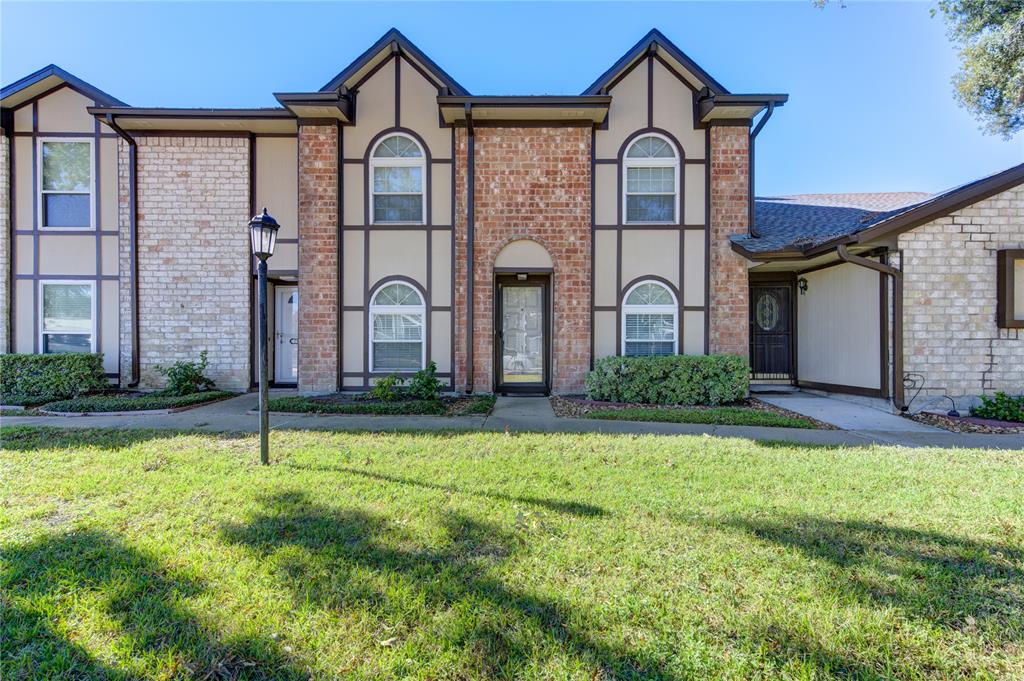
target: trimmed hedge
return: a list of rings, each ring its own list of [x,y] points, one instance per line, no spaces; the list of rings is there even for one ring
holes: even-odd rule
[[[4,396],[44,396],[53,399],[68,398],[90,392],[109,389],[110,385],[105,377],[102,362],[102,354],[80,353],[43,355],[11,354],[0,356],[0,403],[4,402]]]
[[[743,357],[732,355],[676,355],[670,356],[625,357],[613,356],[596,360],[594,370],[587,375],[585,384],[588,398],[594,400],[631,403],[683,405],[720,405],[744,399],[748,395],[749,381],[749,366]]]
[[[765,411],[740,407],[720,407],[708,409],[686,409],[655,407],[599,410],[586,413],[584,418],[603,420],[616,420],[699,424],[756,426],[763,427],[816,428],[815,424],[808,420]]]
[[[268,405],[270,411],[296,413],[367,415],[446,415],[447,406],[440,400],[398,400],[390,402],[375,402],[363,401],[335,402],[304,397],[282,397],[269,400]]]
[[[237,393],[222,391],[207,391],[182,396],[158,393],[136,396],[88,396],[53,402],[45,406],[46,411],[73,413],[137,411],[178,408],[206,403],[237,395]]]

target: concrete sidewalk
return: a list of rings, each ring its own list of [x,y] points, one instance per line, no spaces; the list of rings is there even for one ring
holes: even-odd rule
[[[391,417],[340,415],[270,414],[271,429],[283,430],[442,431],[546,432],[675,435],[707,435],[765,441],[785,441],[810,445],[863,446],[874,444],[997,449],[1024,449],[1024,435],[959,434],[923,426],[896,416],[882,424],[886,428],[910,426],[902,430],[822,430],[594,420],[555,417],[548,399],[543,397],[499,397],[491,415],[454,417],[410,416]],[[252,411],[257,406],[257,394],[250,394],[175,414],[139,416],[39,417],[2,417],[2,425],[29,425],[71,428],[109,428],[195,430],[209,432],[257,432],[259,419]]]

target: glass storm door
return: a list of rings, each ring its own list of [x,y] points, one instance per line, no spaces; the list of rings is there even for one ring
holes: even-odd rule
[[[296,286],[276,286],[275,291],[275,383],[297,383],[298,353],[298,291]]]
[[[750,289],[751,293],[750,318],[750,355],[753,379],[792,379],[792,287],[787,283],[781,284],[753,284]]]
[[[548,351],[547,328],[547,277],[532,275],[525,280],[499,280],[497,347],[498,390],[537,392],[547,391],[548,375],[547,363]]]

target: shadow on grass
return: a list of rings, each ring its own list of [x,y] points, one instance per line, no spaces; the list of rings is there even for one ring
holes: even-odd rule
[[[299,464],[286,461],[283,465],[301,470],[311,470],[321,472],[335,472],[368,478],[394,484],[412,486],[420,488],[516,503],[538,506],[555,512],[584,517],[596,517],[609,515],[607,511],[598,506],[581,502],[556,500],[532,496],[518,496],[497,492],[485,492],[472,490],[452,485],[444,485],[398,476],[341,466]]]
[[[879,522],[839,520],[803,515],[776,519],[736,519],[728,521],[727,525],[749,533],[763,541],[795,549],[817,561],[825,561],[845,572],[842,576],[831,575],[829,581],[834,589],[850,594],[868,605],[898,608],[909,615],[943,627],[961,630],[984,628],[986,636],[1003,641],[1020,641],[1024,635],[1024,550],[1003,544],[989,543],[933,532],[891,526]]]
[[[264,678],[305,679],[306,675],[268,640],[236,639],[226,640],[193,616],[183,601],[204,591],[204,586],[198,578],[179,573],[106,533],[86,530],[66,533],[3,549],[4,570],[0,582],[3,591],[0,654],[0,677],[9,678],[135,679],[138,674],[94,657],[74,639],[88,637],[72,624],[56,624],[55,611],[62,610],[63,619],[74,620],[76,614],[88,612],[100,622],[97,637],[102,639],[105,653],[116,650],[121,658],[136,663],[144,660],[147,667],[160,663],[173,678],[250,679]],[[110,633],[108,623],[117,628]]]
[[[491,573],[526,543],[522,535],[454,513],[443,518],[442,537],[432,546],[423,546],[420,539],[385,518],[360,511],[332,509],[319,504],[300,491],[265,497],[263,510],[244,523],[224,526],[223,539],[247,547],[275,566],[298,604],[313,603],[325,609],[364,607],[376,618],[394,625],[399,634],[394,664],[430,657],[454,660],[462,678],[517,677],[541,670],[549,659],[571,657],[593,669],[595,677],[669,679],[676,678],[661,668],[662,661],[654,656],[633,653],[593,639],[585,630],[601,626],[591,616],[558,602],[508,586]]]

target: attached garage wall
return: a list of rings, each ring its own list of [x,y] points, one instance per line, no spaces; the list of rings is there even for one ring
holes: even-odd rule
[[[881,343],[880,274],[852,264],[843,264],[800,275],[807,280],[807,293],[797,295],[797,373],[799,382],[816,384],[839,391],[842,387],[881,390]]]

